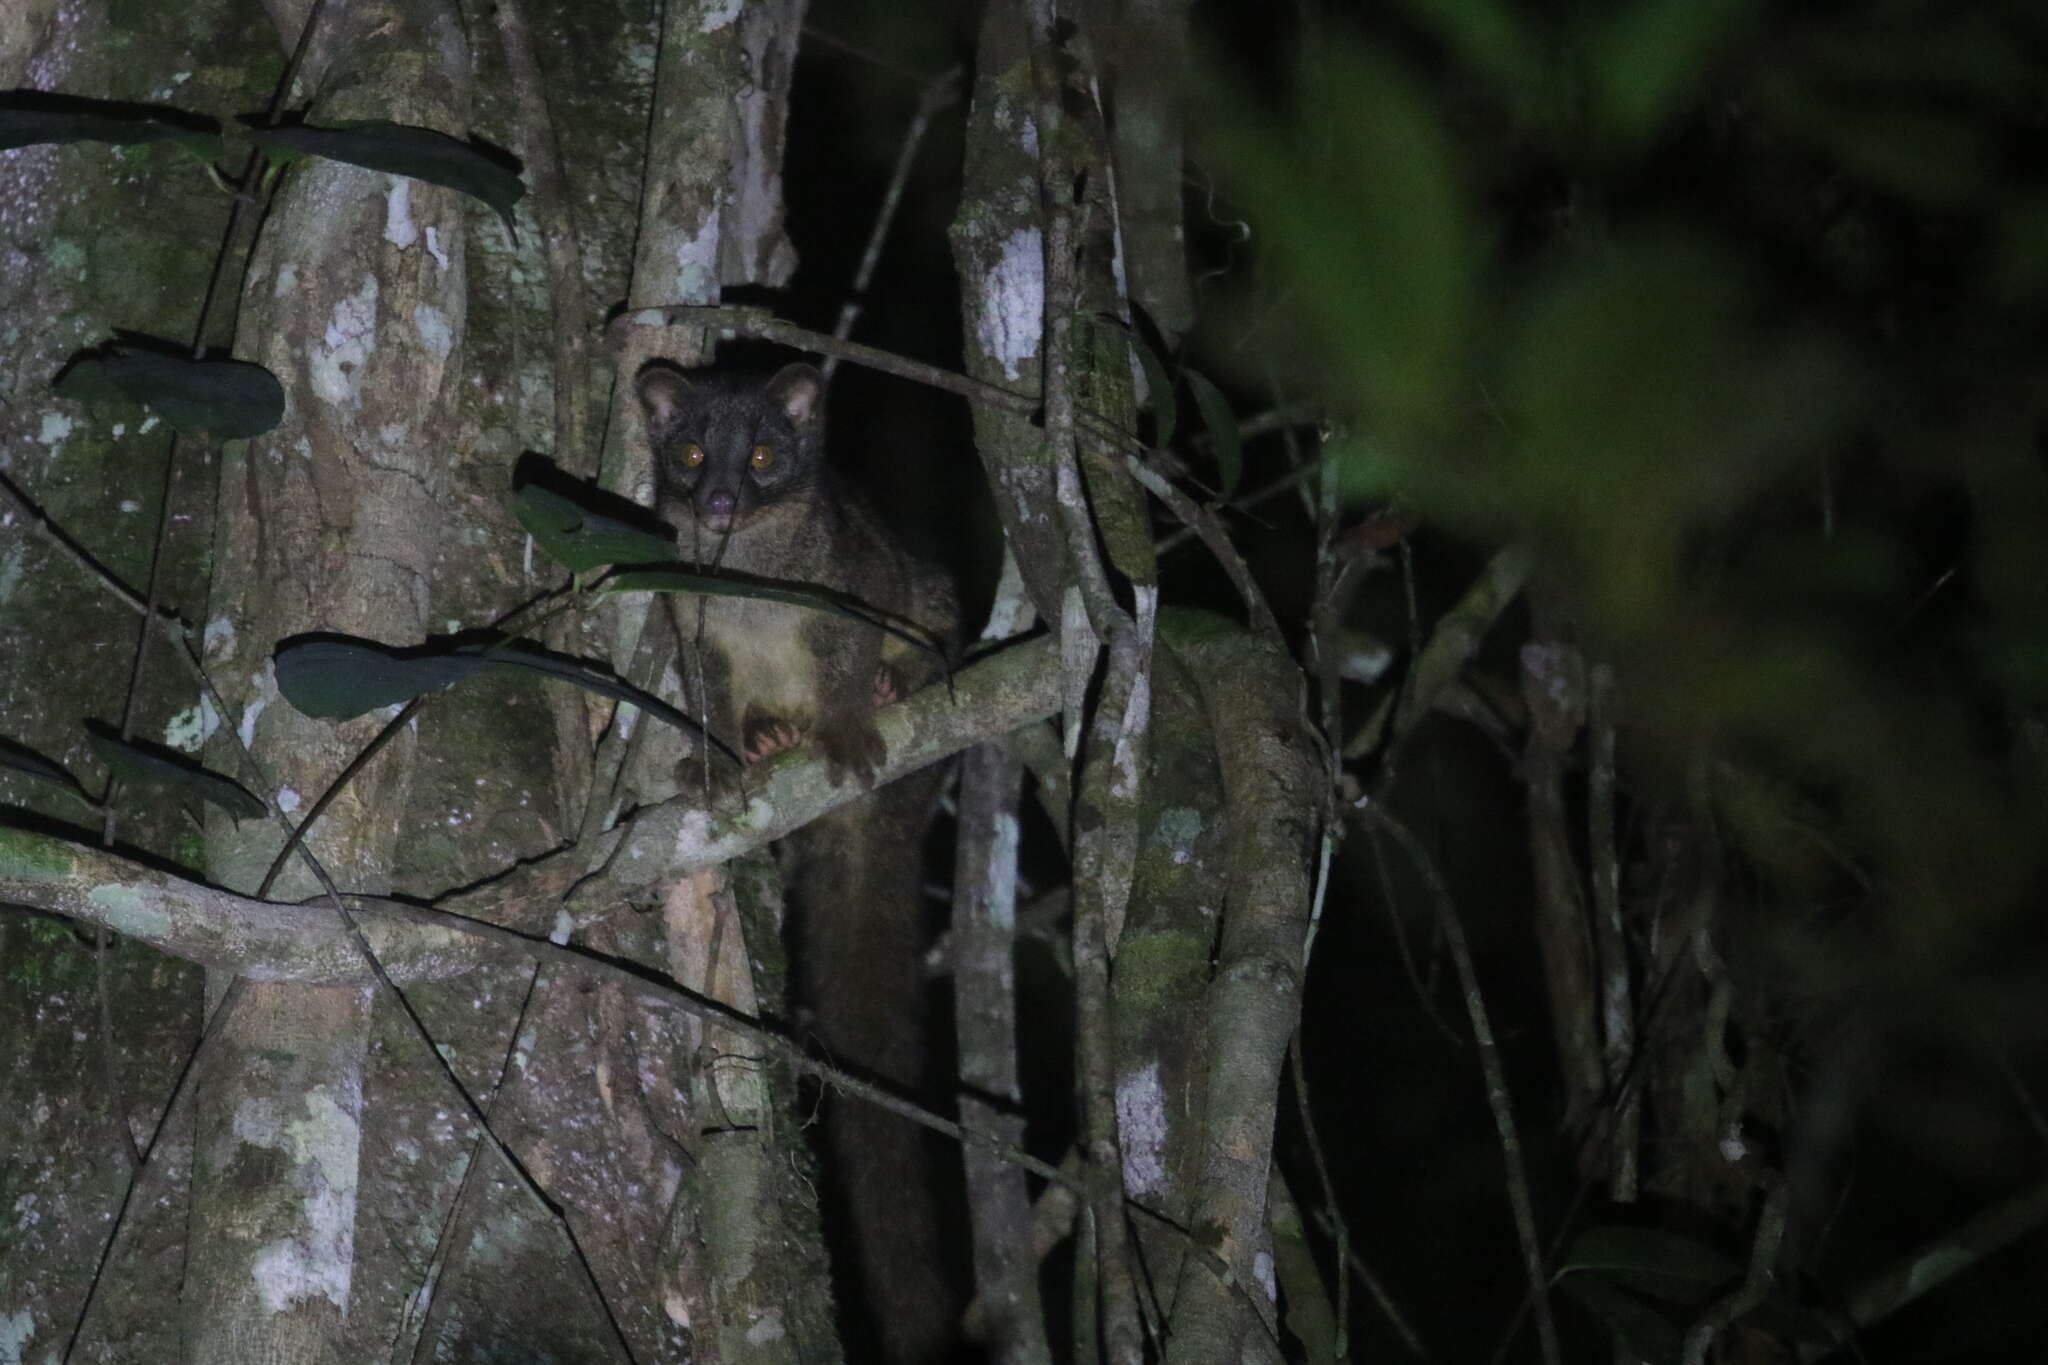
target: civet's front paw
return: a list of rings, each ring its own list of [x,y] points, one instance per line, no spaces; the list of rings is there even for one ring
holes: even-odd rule
[[[748,763],[759,762],[800,744],[804,737],[802,732],[794,723],[778,717],[750,717],[743,726],[742,753]]]

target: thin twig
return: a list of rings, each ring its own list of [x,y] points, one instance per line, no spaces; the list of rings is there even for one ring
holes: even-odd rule
[[[123,1189],[82,1302],[60,1360],[68,1363],[80,1341],[117,1241],[126,1226],[128,1213],[144,1192],[150,1171],[162,1168],[152,1165],[152,1158],[171,1125],[181,1099],[195,1090],[189,1081],[196,1074],[207,1047],[220,1033],[221,1027],[239,1003],[247,978],[235,976],[202,1026],[202,1030],[174,1081],[163,1112],[141,1154],[141,1165]]]
[[[806,22],[800,31],[804,38],[844,52],[879,69],[914,84],[929,88],[933,78],[896,62],[872,49],[826,31]]]
[[[480,1134],[471,1144],[463,1175],[422,1278],[421,1291],[426,1297],[426,1310],[412,1354],[414,1365],[425,1365],[433,1359],[439,1331],[452,1297],[448,1292],[451,1276],[459,1274],[462,1254],[471,1241],[484,1201],[479,1190],[484,1140]],[[485,1101],[485,1114],[492,1114],[503,1095],[519,1050],[519,1043],[545,970],[542,964],[536,963],[528,978],[525,991],[501,1056],[498,1075]],[[401,1334],[404,1326],[403,1314],[394,1331]]]
[[[1428,1358],[1428,1352],[1418,1332],[1402,1313],[1381,1278],[1364,1259],[1355,1245],[1348,1251],[1348,1269],[1372,1296],[1406,1347],[1418,1358]],[[1319,1210],[1316,1215],[1318,1223],[1328,1235],[1335,1236],[1334,1219],[1328,1210]]]
[[[1776,1263],[1785,1230],[1791,1183],[1774,1175],[1759,1215],[1750,1258],[1742,1285],[1708,1307],[1685,1335],[1681,1360],[1682,1365],[1706,1365],[1708,1353],[1719,1333],[1762,1304],[1776,1280]]]
[[[292,830],[268,867],[254,894],[256,899],[267,899],[277,878],[319,820],[350,783],[392,740],[405,730],[434,693],[422,693],[411,698],[348,763],[326,787],[304,816]]]
[[[956,66],[927,85],[920,95],[917,110],[908,128],[846,301],[842,304],[832,333],[836,340],[847,341],[862,310],[862,301],[868,290],[902,198],[919,148],[934,116],[960,102],[963,68]],[[828,386],[840,361],[837,356],[826,356],[820,370]]]
[[[1453,1048],[1462,1049],[1466,1043],[1435,1004],[1436,964],[1432,960],[1427,978],[1416,960],[1410,932],[1402,915],[1384,849],[1378,837],[1369,830],[1366,843],[1372,856],[1381,901],[1405,976],[1425,1017]]]
[[[1958,1227],[1924,1244],[1851,1292],[1845,1309],[1851,1329],[1865,1331],[2019,1239],[2048,1225],[2048,1180],[2039,1181],[1975,1215]],[[1833,1348],[1814,1346],[1802,1350],[1800,1358],[1811,1362]]]
[[[1026,417],[1037,415],[1040,405],[1038,396],[1007,389],[876,347],[838,338],[782,320],[764,308],[752,306],[679,304],[642,308],[613,319],[606,329],[616,337],[634,326],[681,326],[713,330],[728,338],[757,339],[833,357],[945,391],[974,402]]]
[[[1355,759],[1377,750],[1387,756],[1382,762],[1378,791],[1384,796],[1400,745],[1433,707],[1443,688],[1456,678],[1479,649],[1488,630],[1522,590],[1532,566],[1529,548],[1518,542],[1498,550],[1455,605],[1439,619],[1426,645],[1411,654],[1413,661],[1405,684],[1384,696],[1371,717],[1344,745],[1344,758]]]
[[[584,794],[583,808],[571,847],[586,846],[600,834],[618,796],[621,781],[632,771],[645,742],[649,726],[644,714],[626,728],[627,712],[622,705],[613,707],[610,720],[591,760],[591,779]],[[668,597],[663,609],[646,612],[625,677],[630,685],[652,694],[661,672],[672,657],[691,666],[683,668],[685,687],[680,701],[685,708],[695,705],[709,721],[701,679],[700,652],[685,647],[676,618],[675,599]],[[710,745],[698,745],[703,763],[703,789],[710,791]]]
[[[1324,1209],[1332,1226],[1339,1268],[1333,1357],[1341,1360],[1348,1356],[1349,1276],[1344,1269],[1350,1258],[1349,1230],[1338,1206],[1336,1192],[1313,1112],[1300,1042],[1300,1033],[1298,1028],[1289,1043],[1288,1057],[1298,1116],[1324,1201]]]
[[[636,327],[681,327],[715,332],[723,339],[760,340],[843,360],[946,392],[980,405],[1043,422],[1040,396],[989,383],[878,347],[837,338],[781,319],[764,307],[749,305],[668,304],[647,306],[623,313],[607,324],[607,333],[619,344]],[[1074,417],[1075,430],[1087,439],[1091,450],[1111,457],[1151,453],[1132,433],[1099,414],[1077,408]]]
[[[1318,454],[1295,463],[1288,473],[1262,486],[1216,506],[1213,510],[1246,513],[1300,487],[1325,467],[1326,461]],[[1277,432],[1284,433],[1291,439],[1297,427],[1320,425],[1324,416],[1320,409],[1297,405],[1273,409],[1250,417],[1238,423],[1237,432],[1240,443]],[[1160,538],[1154,552],[1162,556],[1194,539],[1196,534],[1192,527],[1182,527]],[[1207,438],[1198,436],[1194,443],[1198,449],[1208,444]]]
[[[355,777],[366,768],[370,761],[413,722],[413,718],[434,697],[442,694],[438,690],[415,695],[400,709],[327,786],[275,855],[254,895],[264,900],[296,848],[308,837],[314,826]],[[480,656],[487,659],[512,646],[530,626],[518,627],[519,618],[531,610],[541,609],[553,596],[546,593],[515,608],[493,628],[503,633]],[[557,613],[549,611],[543,622]]]
[[[130,1178],[108,1233],[95,1274],[63,1356],[68,1360],[78,1341],[113,1244],[122,1227],[131,1199],[147,1168],[148,1153],[137,1148],[113,1064],[113,1021],[106,980],[107,935],[99,934],[95,962],[109,1099],[119,1128],[120,1148],[130,1167]],[[171,515],[170,499],[176,476],[179,433],[174,428],[167,439],[161,494],[142,600],[138,604],[143,620],[131,658],[119,733],[123,744],[132,741],[136,706],[152,624],[159,621],[161,572]],[[191,358],[198,361],[205,357],[207,332],[229,260],[234,257],[246,205],[253,201],[265,160],[261,147],[251,146],[230,200],[228,217],[210,269],[192,333]],[[322,18],[327,0],[314,0],[265,113],[265,126],[276,126],[288,102]],[[110,850],[116,842],[119,775],[110,773],[102,807],[102,844]],[[89,556],[69,543],[38,511],[32,513],[46,537],[72,553],[75,561],[109,586],[114,582]],[[7,492],[27,510],[32,510],[27,500],[8,481]]]
[[[112,1011],[109,956],[116,940],[113,932],[101,926],[94,934],[94,971],[99,1029],[99,1060],[109,1105],[109,1117],[115,1130],[116,1146],[129,1169],[131,1180],[139,1174],[143,1163],[143,1154],[136,1140],[130,1120],[128,1101],[119,1084],[118,1061],[120,1050]]]
[[[362,915],[459,935],[543,965],[558,964],[599,982],[616,985],[631,997],[651,1007],[684,1014],[753,1038],[803,1073],[956,1140],[984,1146],[1039,1177],[1081,1191],[1085,1182],[993,1137],[941,1117],[809,1053],[800,1041],[717,999],[641,972],[612,958],[443,909],[367,895],[336,893],[290,908],[293,924],[312,923],[309,911],[334,909],[335,900],[343,903],[333,925],[352,940],[369,975],[391,983],[388,971],[360,937]],[[88,875],[100,883],[148,885],[158,892],[151,901],[168,920],[202,914],[257,913],[282,916],[285,908],[149,868],[112,854],[86,850],[54,836],[25,835],[69,859],[73,880]],[[114,912],[83,898],[63,901],[63,912],[94,923]],[[309,979],[288,962],[273,960],[261,963],[269,980]],[[34,895],[27,885],[9,885],[10,900]],[[335,979],[329,971],[314,978],[325,984],[344,984],[361,978]],[[408,962],[415,954],[391,953],[395,961]]]
[[[1126,466],[1136,480],[1169,508],[1191,533],[1198,535],[1233,583],[1246,606],[1251,625],[1258,634],[1284,649],[1285,642],[1278,623],[1249,569],[1213,512],[1195,502],[1136,456],[1127,457]]]
[[[1366,796],[1349,808],[1355,817],[1384,832],[1400,844],[1429,889],[1459,977],[1503,1157],[1507,1188],[1531,1296],[1545,1365],[1561,1365],[1561,1350],[1550,1306],[1544,1266],[1510,1093],[1462,924],[1450,893],[1425,846],[1413,832],[1379,803]]]
[[[29,528],[132,612],[148,620],[157,619],[177,637],[182,638],[185,628],[182,622],[174,620],[163,621],[153,613],[141,595],[136,593],[56,525],[4,470],[0,470],[0,492],[29,524]]]
[[[1616,720],[1614,712],[1614,674],[1611,664],[1597,663],[1588,670],[1588,722],[1591,761],[1588,789],[1588,842],[1593,898],[1593,938],[1599,978],[1605,1073],[1610,1097],[1612,1133],[1608,1153],[1610,1194],[1617,1203],[1633,1203],[1638,1192],[1637,1141],[1640,1109],[1635,1094],[1624,1092],[1635,1044],[1630,967],[1621,903],[1617,825]]]

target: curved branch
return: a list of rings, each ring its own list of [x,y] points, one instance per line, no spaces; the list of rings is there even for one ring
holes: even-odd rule
[[[577,887],[577,899],[587,900],[598,894],[630,895],[677,871],[716,864],[761,847],[864,794],[863,787],[834,784],[813,745],[805,744],[746,770],[746,788],[721,797],[707,808],[687,795],[645,809],[600,840],[589,855],[573,849],[527,866],[473,894],[489,899],[518,894],[532,878],[559,878],[566,866],[580,872],[598,865],[590,880]],[[877,770],[878,786],[920,769],[982,741],[998,738],[1055,713],[1059,705],[1056,645],[1048,636],[1000,650],[958,673],[951,690],[937,685],[873,714],[887,751]]]
[[[373,975],[330,903],[319,907],[255,900],[54,836],[0,828],[0,899],[99,924],[180,957],[258,980],[367,985]],[[759,847],[861,794],[858,788],[830,784],[824,760],[803,745],[752,771],[760,779],[706,811],[680,799],[649,809],[608,837],[610,868],[588,882],[625,893],[684,868],[719,862]],[[1049,639],[1000,651],[958,675],[954,698],[937,686],[875,714],[889,751],[879,777],[886,781],[1047,716],[1057,704],[1056,657]],[[582,850],[572,848],[451,901],[464,920],[385,900],[363,900],[362,928],[376,957],[398,984],[452,977],[498,957],[477,941],[480,929],[530,919],[519,910],[550,877],[565,886],[589,865]]]

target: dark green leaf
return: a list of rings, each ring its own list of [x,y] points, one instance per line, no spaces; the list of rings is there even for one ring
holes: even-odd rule
[[[253,436],[274,428],[283,417],[285,400],[281,384],[267,369],[254,363],[224,359],[196,360],[149,350],[117,348],[76,361],[59,378],[55,387],[62,394],[88,401],[114,394],[149,407],[174,429],[187,434],[206,432],[222,440]]]
[[[1468,348],[1479,311],[1477,296],[1483,250],[1468,200],[1465,164],[1431,95],[1401,69],[1364,51],[1334,49],[1319,56],[1303,94],[1301,126],[1317,130],[1315,136],[1259,124],[1249,112],[1220,122],[1215,146],[1297,288],[1312,333],[1344,367],[1331,378],[1370,409],[1402,454],[1451,420],[1469,396]]]
[[[526,191],[520,174],[484,148],[431,129],[385,122],[367,121],[328,127],[297,124],[255,129],[249,136],[269,153],[312,155],[448,187],[480,200],[498,212],[509,233],[513,231],[513,208]]]
[[[675,727],[705,737],[723,753],[738,762],[737,755],[726,745],[710,735],[698,721],[654,696],[617,678],[562,657],[514,646],[499,653],[489,661],[497,666],[529,669],[566,681],[590,691],[633,705]]]
[[[1163,448],[1170,445],[1177,428],[1178,407],[1172,375],[1158,348],[1152,344],[1152,338],[1158,336],[1157,328],[1134,301],[1129,301],[1134,320],[1130,321],[1106,311],[1095,313],[1095,320],[1115,330],[1136,353],[1143,369],[1147,390],[1143,400],[1153,411],[1155,419],[1154,447]]]
[[[483,660],[470,652],[401,653],[366,640],[324,638],[297,641],[276,650],[273,663],[281,695],[302,714],[319,719],[350,719],[468,678],[483,668]]]
[[[329,637],[294,641],[276,650],[273,663],[281,695],[303,714],[320,719],[350,719],[377,709],[407,702],[425,693],[462,681],[488,669],[521,669],[538,672],[639,707],[655,717],[694,734],[705,734],[699,723],[658,698],[609,675],[575,661],[515,643],[466,643],[450,648],[403,652],[369,640]],[[711,742],[730,756],[731,750],[715,739]]]
[[[1523,28],[1515,7],[1502,0],[1404,0],[1403,7],[1429,28],[1453,52],[1494,83],[1517,95],[1530,96],[1546,81],[1546,67],[1541,47],[1534,36]]]
[[[1634,144],[1653,135],[1712,74],[1714,57],[1751,10],[1751,0],[1640,0],[1616,8],[1588,39],[1593,94],[1598,101],[1601,132]]]
[[[131,778],[167,783],[212,803],[237,818],[259,818],[267,813],[267,805],[231,779],[204,769],[182,754],[156,746],[123,740],[110,728],[88,721],[86,735],[103,760],[118,773]]]
[[[578,574],[618,564],[645,564],[672,561],[675,551],[671,541],[611,516],[593,511],[537,483],[528,482],[515,491],[514,509],[517,519],[547,554]]]
[[[875,627],[944,661],[944,649],[915,628],[895,620],[860,601],[819,587],[709,571],[677,565],[626,570],[609,576],[600,585],[601,591],[652,591],[767,601],[835,614]]]
[[[1595,1272],[1656,1297],[1691,1306],[1703,1305],[1710,1296],[1741,1278],[1742,1268],[1715,1249],[1685,1235],[1660,1229],[1620,1225],[1602,1225],[1586,1229],[1570,1244],[1557,1273],[1560,1279],[1576,1272]]]
[[[168,141],[208,163],[219,158],[222,144],[217,122],[167,106],[149,106],[32,91],[13,91],[0,94],[0,151],[30,145],[94,141],[118,145],[134,145]]]
[[[1618,1289],[1598,1276],[1582,1274],[1569,1277],[1560,1283],[1561,1290],[1584,1306],[1621,1337],[1646,1365],[1674,1365],[1681,1357],[1683,1334],[1679,1326],[1650,1306]]]
[[[1235,495],[1242,474],[1242,450],[1235,417],[1227,400],[1211,381],[1197,371],[1187,370],[1185,377],[1205,426],[1218,467],[1219,479],[1218,497],[1228,503]]]
[[[69,772],[60,765],[28,748],[0,738],[0,767],[58,786],[88,804],[93,804],[92,799]]]
[[[1274,1269],[1284,1307],[1283,1324],[1304,1347],[1306,1359],[1313,1362],[1333,1362],[1339,1359],[1335,1315],[1296,1209],[1276,1204],[1271,1211],[1272,1250]]]
[[[1155,422],[1154,445],[1163,449],[1171,444],[1177,429],[1178,402],[1171,374],[1163,358],[1141,333],[1131,328],[1128,340],[1137,353],[1145,375],[1147,389],[1146,400],[1153,412]]]

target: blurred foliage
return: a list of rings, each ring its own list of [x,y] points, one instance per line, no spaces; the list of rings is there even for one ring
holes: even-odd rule
[[[1736,0],[1644,0],[1543,7],[1492,0],[1407,0],[1398,6],[1331,12],[1328,32],[1300,34],[1300,70],[1284,92],[1220,98],[1208,142],[1260,249],[1262,305],[1242,309],[1249,353],[1285,352],[1344,416],[1330,449],[1356,502],[1398,494],[1451,534],[1492,542],[1525,536],[1584,617],[1591,649],[1621,666],[1635,728],[1675,763],[1710,748],[1734,761],[1720,794],[1759,862],[1786,857],[1784,827],[1833,826],[1819,833],[1931,933],[2013,905],[2034,870],[2048,668],[2040,606],[2048,552],[2042,328],[2048,309],[2048,176],[2036,152],[2048,121],[2048,13],[2036,4],[1765,4]]]

